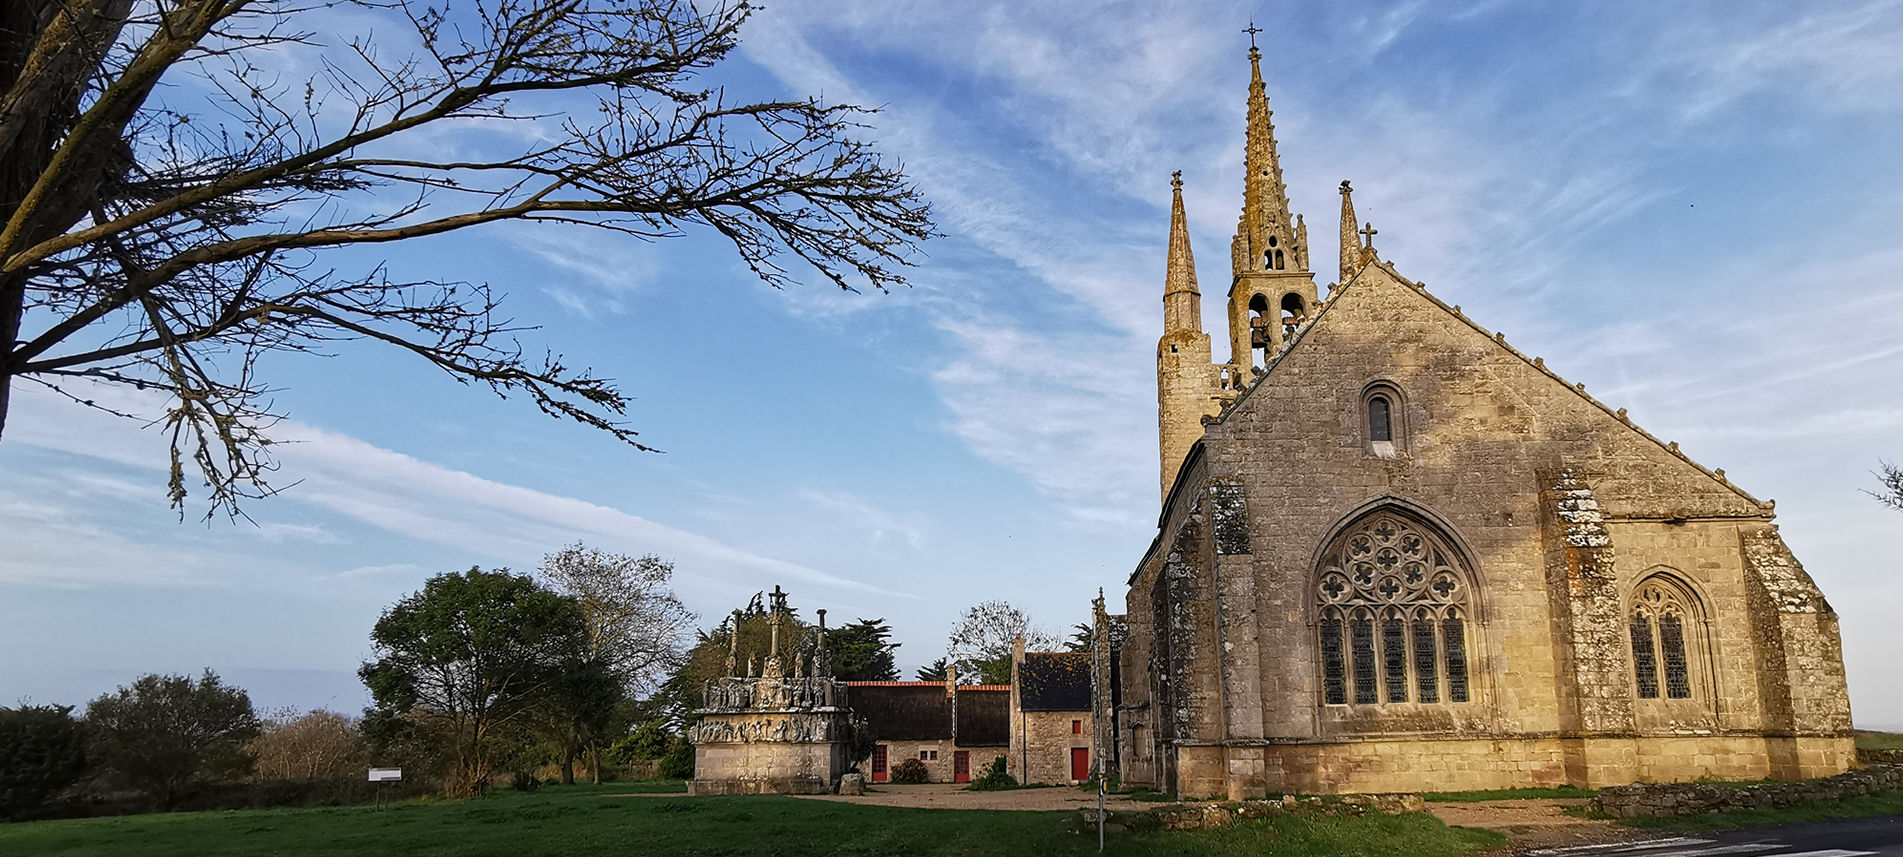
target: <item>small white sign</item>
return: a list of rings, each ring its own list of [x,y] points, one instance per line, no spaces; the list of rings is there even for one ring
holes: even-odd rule
[[[399,768],[369,768],[368,773],[368,782],[392,782],[401,781],[403,771]]]

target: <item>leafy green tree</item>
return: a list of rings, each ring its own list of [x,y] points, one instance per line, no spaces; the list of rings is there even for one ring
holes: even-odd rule
[[[941,657],[932,663],[919,668],[915,673],[916,679],[920,681],[941,682],[947,680],[949,666],[946,658]]]
[[[895,651],[900,644],[889,642],[893,629],[882,619],[862,619],[827,632],[826,639],[834,677],[844,681],[896,681],[899,675],[895,660]]]
[[[452,797],[478,793],[492,772],[494,759],[511,735],[519,734],[586,656],[587,633],[583,613],[576,601],[547,589],[527,576],[475,568],[463,573],[445,573],[429,579],[422,590],[396,603],[378,620],[371,634],[376,660],[364,664],[358,672],[385,718],[403,718],[427,727],[422,731],[448,743],[443,752],[449,766],[444,785]]]
[[[0,821],[29,818],[60,792],[74,784],[86,771],[86,733],[83,724],[72,716],[72,706],[42,706],[23,705],[13,708],[0,708]]]
[[[585,752],[595,783],[600,783],[602,747],[633,722],[619,715],[621,702],[658,685],[682,659],[682,642],[694,617],[671,591],[674,563],[653,555],[637,557],[607,553],[578,543],[546,556],[539,570],[542,578],[555,590],[576,600],[581,608],[587,630],[586,660],[573,665],[547,706],[538,731],[558,750],[565,782],[572,783],[574,760]]]
[[[189,790],[199,784],[235,780],[250,771],[253,761],[245,746],[260,734],[260,722],[245,691],[225,685],[209,668],[196,681],[184,675],[146,675],[114,693],[101,696],[89,704],[85,718],[93,739],[93,751],[100,764],[155,799],[162,810],[171,808]]]
[[[809,99],[738,100],[701,77],[732,53],[753,7],[745,2],[481,0],[449,7],[427,0],[357,3],[352,14],[321,17],[329,3],[264,3],[227,0],[7,0],[0,15],[0,430],[15,383],[65,387],[75,403],[96,406],[88,383],[166,393],[172,503],[183,504],[188,469],[200,469],[214,511],[269,492],[272,386],[258,377],[272,353],[326,353],[340,340],[374,341],[417,356],[462,382],[529,399],[543,412],[600,429],[639,447],[622,418],[628,399],[610,383],[543,350],[520,347],[515,324],[487,284],[399,280],[363,254],[373,246],[514,220],[652,241],[699,230],[728,240],[746,267],[776,288],[807,271],[842,287],[899,285],[915,245],[933,233],[928,207],[900,170],[857,137],[868,110]]]

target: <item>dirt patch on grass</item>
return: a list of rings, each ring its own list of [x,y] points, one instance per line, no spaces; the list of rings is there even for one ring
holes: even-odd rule
[[[1448,825],[1487,829],[1506,835],[1516,850],[1609,842],[1632,838],[1639,834],[1608,820],[1587,818],[1564,814],[1565,808],[1582,806],[1590,802],[1589,798],[1521,799],[1450,803],[1429,803],[1428,810]]]

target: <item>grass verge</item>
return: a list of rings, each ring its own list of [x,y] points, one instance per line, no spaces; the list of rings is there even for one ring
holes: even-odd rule
[[[884,857],[888,855],[986,857],[1033,853],[1045,857],[1096,854],[1096,835],[1079,827],[1073,813],[906,809],[768,796],[703,797],[631,796],[630,783],[549,787],[533,793],[504,792],[471,801],[403,803],[380,812],[365,806],[162,814],[0,825],[0,854],[31,854],[39,857],[227,857],[267,854],[277,857],[322,857],[390,853],[416,857],[563,857],[589,853],[636,853],[658,857],[721,857],[745,855],[776,857]],[[1497,833],[1448,827],[1427,814],[1263,819],[1221,830],[1111,834],[1109,854],[1142,857],[1260,854],[1272,847],[1277,855],[1349,857],[1395,854],[1449,857],[1505,844]]]
[[[1867,730],[1855,730],[1854,735],[1855,746],[1864,749],[1903,749],[1903,733],[1873,731]]]

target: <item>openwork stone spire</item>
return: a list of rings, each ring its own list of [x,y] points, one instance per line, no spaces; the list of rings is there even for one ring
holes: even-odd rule
[[[1244,199],[1237,232],[1232,245],[1232,262],[1235,275],[1263,271],[1307,271],[1307,249],[1298,239],[1291,216],[1275,141],[1272,117],[1260,68],[1260,51],[1252,46],[1250,51],[1251,77],[1248,96]]]
[[[1172,179],[1173,198],[1167,260],[1164,301],[1165,305],[1165,331],[1190,330],[1201,331],[1200,296],[1183,201],[1181,171],[1176,171]]]

